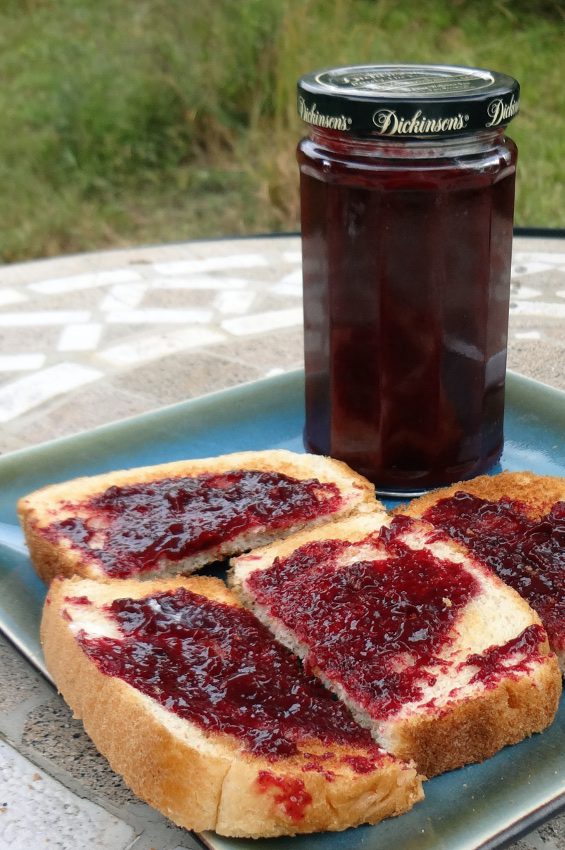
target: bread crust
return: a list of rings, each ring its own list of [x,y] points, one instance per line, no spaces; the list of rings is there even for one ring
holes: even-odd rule
[[[556,713],[561,693],[561,683],[557,661],[550,653],[538,666],[533,676],[504,680],[491,690],[486,690],[480,700],[466,700],[456,705],[444,714],[418,717],[399,726],[392,735],[390,748],[399,758],[412,758],[427,778],[472,762],[480,762],[490,757],[505,746],[513,744],[547,728],[551,723]]]
[[[437,708],[430,706],[405,712],[384,721],[374,720],[350,698],[340,685],[331,681],[323,671],[313,668],[313,672],[348,705],[359,722],[371,730],[377,743],[401,758],[414,760],[419,770],[428,777],[470,763],[484,760],[503,747],[546,728],[554,718],[561,693],[561,680],[557,660],[544,636],[538,648],[540,657],[527,672],[516,674],[511,670],[507,677],[484,687],[480,693],[470,696],[462,695]],[[310,651],[291,630],[256,600],[245,582],[255,570],[268,569],[276,558],[284,559],[301,546],[316,540],[337,539],[359,543],[360,560],[371,557],[362,548],[364,539],[391,520],[376,513],[347,520],[304,532],[232,560],[228,578],[230,586],[279,640],[304,659]],[[508,606],[516,626],[515,634],[531,625],[541,625],[540,618],[517,592],[506,585],[485,566],[470,558],[463,547],[454,542],[446,542],[446,546],[453,555],[469,560],[476,575],[497,595],[490,607],[496,609],[499,599]],[[472,639],[485,627],[485,614],[478,603],[471,601],[465,610],[464,621],[458,623],[459,638],[463,646],[473,647]],[[417,523],[422,532],[435,538],[435,530],[424,521]],[[470,648],[468,655],[478,650]]]
[[[62,611],[69,603],[66,598],[85,595],[101,604],[121,596],[139,597],[156,592],[184,587],[218,601],[240,605],[220,580],[205,577],[181,578],[141,583],[133,580],[100,584],[75,577],[69,580],[57,579],[52,583],[44,609],[41,636],[47,665],[64,697],[112,768],[122,775],[134,792],[179,825],[197,831],[211,829],[228,836],[268,837],[324,830],[340,830],[363,823],[374,823],[407,810],[424,795],[415,769],[384,754],[382,762],[371,773],[359,774],[345,766],[330,765],[337,775],[331,782],[318,773],[304,772],[295,758],[272,761],[252,756],[241,749],[237,741],[226,735],[207,736],[191,724],[173,715],[122,680],[103,674],[81,649]],[[257,782],[260,771],[269,771],[273,776],[303,780],[305,791],[313,797],[301,820],[293,820],[277,798],[276,788],[263,790]]]
[[[34,568],[45,583],[49,584],[56,575],[71,577],[76,574],[102,581],[112,581],[94,558],[90,558],[63,537],[55,542],[46,537],[42,531],[53,522],[75,514],[71,503],[78,503],[104,491],[109,487],[149,482],[165,478],[193,476],[206,472],[218,473],[246,469],[280,472],[299,480],[317,478],[322,483],[336,483],[345,501],[336,514],[321,517],[307,524],[313,526],[359,511],[369,511],[382,506],[376,499],[373,485],[340,461],[312,455],[303,455],[284,450],[263,451],[233,453],[217,457],[183,461],[116,471],[46,486],[20,499],[18,503],[18,513]],[[296,524],[287,530],[278,529],[275,534],[245,534],[199,553],[181,562],[164,562],[158,574],[188,573],[214,561],[256,545],[264,545],[276,537],[283,537],[297,530],[301,524]],[[154,578],[156,573],[142,573],[137,577],[143,579]]]
[[[395,509],[392,513],[420,517],[431,507],[441,500],[449,497],[461,491],[492,501],[497,501],[504,497],[524,502],[532,519],[538,519],[549,511],[555,502],[565,499],[565,478],[539,475],[528,471],[518,472],[505,471],[496,475],[485,475],[451,485],[431,492]]]

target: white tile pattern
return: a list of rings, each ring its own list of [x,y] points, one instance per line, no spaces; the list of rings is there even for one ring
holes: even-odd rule
[[[516,278],[540,272],[548,272],[553,266],[549,263],[526,259],[522,262],[514,262],[512,269],[512,276]]]
[[[115,850],[124,850],[129,847],[134,837],[134,830],[120,819],[108,813],[101,807],[77,796],[47,774],[36,767],[5,742],[0,741],[0,785],[2,789],[0,803],[0,847],[16,850],[30,850],[34,848],[52,847],[58,850],[76,850],[78,835],[84,848],[105,847]]]
[[[100,340],[103,328],[102,323],[90,323],[86,324],[69,324],[64,327],[59,338],[57,350],[61,352],[68,351],[91,351],[96,349]]]
[[[198,275],[179,279],[173,278],[165,279],[156,279],[152,281],[150,285],[152,289],[161,290],[240,290],[245,288],[249,285],[249,281],[243,278],[235,277],[217,277]]]
[[[246,291],[234,290],[233,291],[219,292],[214,299],[213,306],[222,314],[246,314],[255,300],[255,293]]]
[[[111,372],[158,360],[172,354],[201,349],[210,351],[230,338],[246,338],[301,326],[301,255],[297,238],[284,239],[196,243],[149,250],[148,258],[136,265],[134,257],[123,263],[127,251],[85,256],[84,273],[57,274],[57,267],[81,268],[76,258],[26,264],[0,270],[0,285],[4,271],[11,285],[0,286],[0,318],[0,419],[5,422],[67,391]],[[517,251],[514,255],[511,316],[555,320],[565,317],[564,288],[548,284],[548,275],[565,270],[565,259],[561,251]],[[515,340],[544,339],[547,331],[516,326]],[[15,351],[13,335],[2,345],[2,328],[23,334]],[[13,377],[18,370],[38,374],[35,381],[31,373],[15,381]],[[27,302],[28,309],[16,309]],[[269,364],[264,373],[276,368]],[[58,362],[63,355],[67,364]]]
[[[222,321],[222,327],[230,333],[237,336],[244,335],[264,333],[277,329],[299,325],[303,322],[303,315],[302,308],[292,308],[278,311],[271,311],[239,318],[229,319]]]
[[[61,294],[82,291],[86,289],[96,288],[110,284],[126,283],[139,280],[140,276],[135,270],[119,269],[97,272],[58,278],[53,278],[29,284],[29,289],[35,292],[43,294]]]
[[[5,372],[24,371],[40,369],[44,365],[47,355],[43,353],[27,353],[25,354],[0,354],[0,371]]]
[[[285,261],[289,263],[301,263],[302,259],[302,255],[300,250],[296,250],[294,251],[283,251],[282,256]]]
[[[196,323],[209,324],[212,319],[212,311],[200,309],[185,310],[161,308],[132,310],[123,309],[110,311],[107,315],[107,323],[136,324],[181,324]]]
[[[104,312],[109,312],[122,309],[125,307],[137,307],[142,301],[147,289],[146,285],[142,283],[135,283],[125,284],[123,283],[112,287],[110,291],[105,297],[100,304],[100,309]]]
[[[542,335],[540,331],[536,330],[530,330],[526,331],[517,331],[515,335],[516,339],[523,339],[536,340],[540,339]]]
[[[190,260],[155,264],[154,268],[156,272],[166,275],[182,275],[197,272],[206,272],[258,267],[267,265],[267,259],[261,254],[235,254],[231,256],[213,256],[198,260]],[[209,249],[213,252],[212,244]]]
[[[131,343],[125,343],[108,348],[100,352],[99,358],[108,363],[118,366],[132,366],[161,358],[168,355],[182,351],[211,345],[224,341],[226,336],[214,330],[205,329],[198,327],[189,328],[183,330],[144,337]]]
[[[533,316],[546,316],[550,318],[565,318],[565,304],[542,302],[525,301],[510,306],[511,312]]]
[[[70,323],[87,322],[90,317],[90,313],[85,311],[60,311],[44,310],[46,311],[28,312],[0,313],[0,326],[9,327],[36,327],[54,325],[66,325]]]
[[[100,371],[80,365],[71,363],[60,363],[46,369],[38,370],[27,376],[0,387],[0,422],[7,422],[53,398],[97,379],[103,375]]]
[[[10,287],[6,287],[0,290],[0,307],[17,303],[25,302],[27,298],[26,294]]]

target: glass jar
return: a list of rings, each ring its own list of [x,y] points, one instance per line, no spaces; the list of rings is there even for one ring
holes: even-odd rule
[[[306,403],[305,444],[308,450],[341,459],[373,481],[384,495],[415,493],[483,473],[499,459],[503,445],[503,418],[516,156],[516,145],[504,135],[504,127],[518,109],[519,86],[514,79],[488,71],[447,66],[365,66],[317,72],[299,80],[299,114],[311,127],[297,148],[300,173],[304,298]]]

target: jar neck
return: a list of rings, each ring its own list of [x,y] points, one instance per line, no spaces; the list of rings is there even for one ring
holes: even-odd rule
[[[309,137],[316,144],[333,152],[358,156],[418,159],[441,158],[478,154],[494,149],[504,141],[504,128],[486,129],[455,137],[426,139],[424,140],[375,136],[365,137],[357,137],[338,131],[311,126],[309,130]]]

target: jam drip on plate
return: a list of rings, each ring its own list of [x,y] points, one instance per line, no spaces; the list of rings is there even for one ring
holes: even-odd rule
[[[74,547],[95,558],[110,577],[127,577],[134,573],[156,570],[161,560],[176,562],[258,528],[281,529],[333,512],[339,506],[341,499],[337,486],[331,483],[320,483],[317,479],[297,480],[280,473],[251,470],[240,470],[217,474],[203,474],[193,477],[163,479],[147,483],[111,487],[103,493],[72,507],[78,514],[52,524],[43,533],[51,540],[68,539]]]
[[[557,502],[548,514],[537,520],[531,519],[523,503],[506,499],[492,502],[461,491],[448,498],[443,499],[426,511],[424,519],[465,545],[483,562],[496,572],[500,578],[523,596],[539,615],[548,633],[553,648],[565,648],[565,502]]]
[[[374,767],[383,756],[367,731],[357,725],[345,707],[314,679],[305,674],[298,659],[272,639],[267,629],[247,610],[213,601],[183,588],[138,599],[117,599],[105,608],[107,613],[118,626],[124,638],[91,637],[80,631],[78,639],[83,650],[104,674],[122,679],[172,712],[196,725],[205,732],[229,734],[238,739],[247,751],[274,759],[298,754],[300,745],[320,741],[323,746],[340,745],[353,748],[352,757],[357,756],[360,748]],[[304,757],[316,770],[321,757],[306,751]]]
[[[407,703],[421,698],[425,685],[432,685],[446,664],[438,655],[451,641],[450,634],[462,608],[479,592],[478,581],[460,564],[436,558],[427,550],[410,550],[399,537],[412,526],[412,520],[398,516],[389,527],[359,544],[336,540],[314,542],[301,547],[285,559],[276,559],[270,568],[254,571],[246,582],[255,598],[299,637],[309,648],[307,663],[343,686],[349,694],[375,718],[382,718],[398,710]],[[373,544],[374,558],[350,562],[349,550],[365,544]]]

